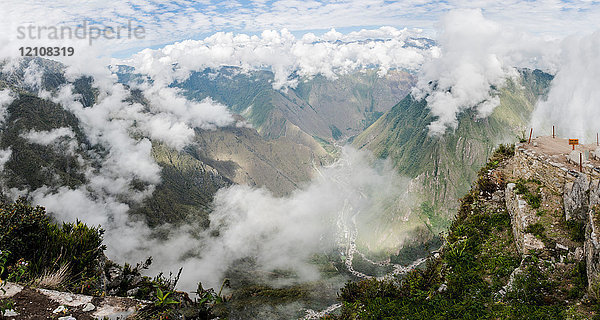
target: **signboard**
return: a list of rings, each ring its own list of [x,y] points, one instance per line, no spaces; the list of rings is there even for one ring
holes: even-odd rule
[[[577,139],[569,139],[569,145],[579,145],[579,140]]]

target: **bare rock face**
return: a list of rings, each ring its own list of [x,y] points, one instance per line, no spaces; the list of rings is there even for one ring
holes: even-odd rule
[[[594,179],[591,182],[590,186],[589,197],[589,204],[590,208],[591,208],[597,205],[600,205],[600,180]]]
[[[533,250],[545,249],[544,243],[532,234],[525,231],[529,225],[538,222],[539,218],[536,214],[519,195],[515,193],[515,183],[509,183],[506,188],[505,195],[506,205],[511,218],[511,223],[516,243],[520,253],[522,254],[526,254]]]
[[[600,217],[598,217],[594,210],[589,210],[589,221],[586,227],[586,238],[584,247],[586,258],[586,268],[589,287],[589,291],[595,291],[597,295],[600,284],[600,231],[599,226],[597,223]]]
[[[586,266],[590,293],[596,296],[600,294],[600,187],[597,180],[592,181],[589,193],[589,208],[587,214],[585,244]]]
[[[566,220],[574,220],[585,221],[587,217],[586,217],[589,210],[589,204],[590,182],[586,174],[580,174],[573,183],[569,182],[565,184],[563,197],[565,214]]]

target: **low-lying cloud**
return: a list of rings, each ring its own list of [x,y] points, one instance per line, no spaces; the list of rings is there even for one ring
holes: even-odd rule
[[[600,30],[592,34],[568,37],[561,42],[560,66],[552,83],[547,100],[539,102],[532,116],[532,126],[537,134],[551,134],[552,126],[555,125],[558,135],[567,138],[579,138],[589,142],[595,141],[596,135],[600,130],[600,92],[597,87],[600,81],[600,36]]]
[[[396,203],[397,210],[407,209],[413,204],[406,201],[407,182],[399,176],[388,162],[376,160],[367,152],[345,147],[339,160],[331,166],[320,168],[313,181],[297,190],[287,197],[276,197],[265,189],[239,185],[219,190],[214,201],[214,209],[210,214],[210,228],[193,239],[186,230],[173,230],[171,239],[149,247],[142,253],[152,253],[158,269],[165,268],[176,271],[180,266],[184,267],[182,278],[182,287],[193,288],[198,281],[210,286],[218,286],[228,268],[245,258],[253,258],[259,270],[267,271],[280,270],[290,270],[295,272],[297,281],[311,281],[319,278],[318,267],[307,262],[313,254],[330,253],[347,240],[343,225],[349,226],[362,214],[368,214],[374,210],[381,210],[382,203]]]
[[[79,128],[85,135],[87,142],[78,141],[73,128],[64,127],[45,131],[32,130],[20,133],[21,137],[34,144],[61,147],[77,159],[81,172],[85,177],[85,184],[73,188],[57,185],[46,186],[32,190],[4,189],[10,197],[29,195],[33,202],[44,206],[60,220],[71,221],[78,219],[92,225],[100,225],[106,229],[106,242],[109,248],[109,255],[120,261],[130,261],[131,254],[144,245],[146,239],[150,238],[151,230],[142,222],[132,220],[129,215],[130,204],[142,201],[152,194],[156,185],[161,181],[160,173],[161,169],[152,156],[152,143],[149,137],[178,150],[184,147],[194,134],[193,128],[209,129],[233,124],[233,117],[224,106],[211,101],[193,102],[179,96],[176,89],[153,87],[145,88],[147,104],[140,104],[128,88],[115,82],[114,77],[107,68],[103,71],[94,69],[92,86],[96,92],[96,102],[88,108],[83,105],[73,85],[68,82],[49,92],[41,80],[45,78],[45,72],[64,72],[65,77],[72,81],[83,75],[68,67],[49,71],[33,59],[15,59],[3,62],[2,76],[23,90],[27,90],[58,104],[75,115],[79,121]],[[16,97],[6,89],[0,93],[0,102],[3,109]],[[3,164],[10,160],[14,152],[9,149],[1,151]]]
[[[426,62],[419,74],[419,79],[416,87],[412,93],[416,98],[425,98],[432,113],[436,118],[429,126],[429,133],[433,135],[443,135],[447,129],[454,130],[458,126],[457,115],[470,108],[476,110],[479,117],[484,118],[490,115],[500,102],[494,91],[504,86],[508,79],[517,76],[516,67],[524,67],[553,69],[555,61],[551,43],[503,26],[484,17],[480,9],[452,11],[445,15],[440,24],[438,42],[440,49],[439,54]]]

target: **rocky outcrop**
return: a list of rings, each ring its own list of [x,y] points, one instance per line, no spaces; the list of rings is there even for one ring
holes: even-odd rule
[[[590,182],[587,175],[574,173],[578,176],[577,177],[574,182],[567,182],[564,187],[563,199],[565,215],[566,220],[574,220],[585,221],[589,208],[589,198]]]
[[[0,291],[0,299],[10,298],[15,303],[15,307],[9,312],[4,314],[4,318],[11,319],[39,319],[43,318],[54,319],[76,319],[80,320],[91,319],[124,319],[133,314],[138,310],[150,304],[150,302],[131,298],[113,297],[94,297],[85,295],[35,288],[26,287],[12,283],[5,283],[3,287],[5,292]]]
[[[600,298],[600,186],[597,180],[593,180],[589,192],[589,206],[586,217],[586,239],[585,243],[586,263],[589,287],[589,291],[598,298]]]
[[[578,247],[572,257],[576,259],[585,258],[588,283],[588,293],[600,299],[600,170],[587,161],[582,166],[583,172],[578,172],[571,170],[565,165],[556,161],[556,157],[534,152],[517,144],[515,157],[511,160],[516,162],[513,171],[513,175],[525,179],[535,179],[540,181],[554,192],[562,195],[564,215],[565,220],[582,222],[585,226],[585,237],[582,256],[580,247]],[[531,216],[531,210],[523,207],[525,202],[513,193],[514,185],[509,184],[506,193],[507,207],[511,215],[515,239],[522,253],[524,253],[529,249],[536,248],[536,244],[527,242],[531,237],[522,231],[536,218]],[[579,161],[577,153],[577,162]]]
[[[535,153],[530,150],[524,149],[520,145],[516,145],[515,149],[516,153],[512,161],[515,161],[514,171],[512,172],[513,176],[517,176],[526,180],[529,179],[535,179],[542,182],[542,183],[553,191],[558,193],[562,193],[564,189],[565,183],[572,182],[576,178],[569,174],[569,169],[565,166],[559,163],[558,160],[553,157]]]
[[[586,256],[586,268],[589,287],[590,291],[598,297],[600,293],[600,234],[599,223],[600,217],[596,211],[593,209],[588,211],[586,231],[586,238],[584,248]]]

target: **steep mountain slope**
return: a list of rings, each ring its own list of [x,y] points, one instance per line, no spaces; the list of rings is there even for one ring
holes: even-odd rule
[[[429,220],[429,224],[437,230],[441,230],[446,226],[448,220],[457,207],[457,199],[464,194],[475,177],[478,169],[491,153],[492,148],[499,143],[513,140],[522,133],[537,100],[547,92],[552,76],[539,71],[521,70],[519,79],[509,80],[507,86],[499,90],[500,104],[489,118],[477,119],[474,110],[460,115],[458,128],[440,137],[429,136],[427,126],[433,119],[424,100],[417,101],[409,95],[355,139],[352,143],[359,148],[366,148],[374,152],[377,156],[390,159],[401,173],[414,179],[410,188],[423,196],[421,210]]]
[[[51,102],[21,91],[20,97],[7,107],[7,115],[0,136],[0,149],[12,151],[10,159],[4,163],[4,188],[19,188],[35,189],[45,186],[65,186],[74,187],[79,185],[86,179],[81,172],[82,166],[76,155],[68,152],[68,144],[60,143],[55,146],[49,145],[45,146],[31,143],[21,135],[32,130],[47,131],[58,128],[69,127],[74,131],[76,142],[91,148],[84,135],[78,127],[78,121],[75,116],[61,107]],[[84,154],[79,155],[88,158]]]
[[[339,76],[334,81],[319,75],[311,78],[300,78],[298,87],[285,90],[276,90],[272,89],[273,74],[268,71],[251,71],[245,72],[238,68],[224,67],[217,70],[209,69],[199,72],[193,72],[186,81],[173,83],[173,86],[182,88],[188,97],[199,100],[210,97],[230,107],[233,112],[241,114],[265,137],[276,138],[284,135],[287,123],[293,124],[309,135],[325,140],[335,140],[356,135],[387,111],[399,100],[408,93],[414,82],[414,76],[404,71],[393,70],[381,78],[375,70],[358,71],[353,73]]]

